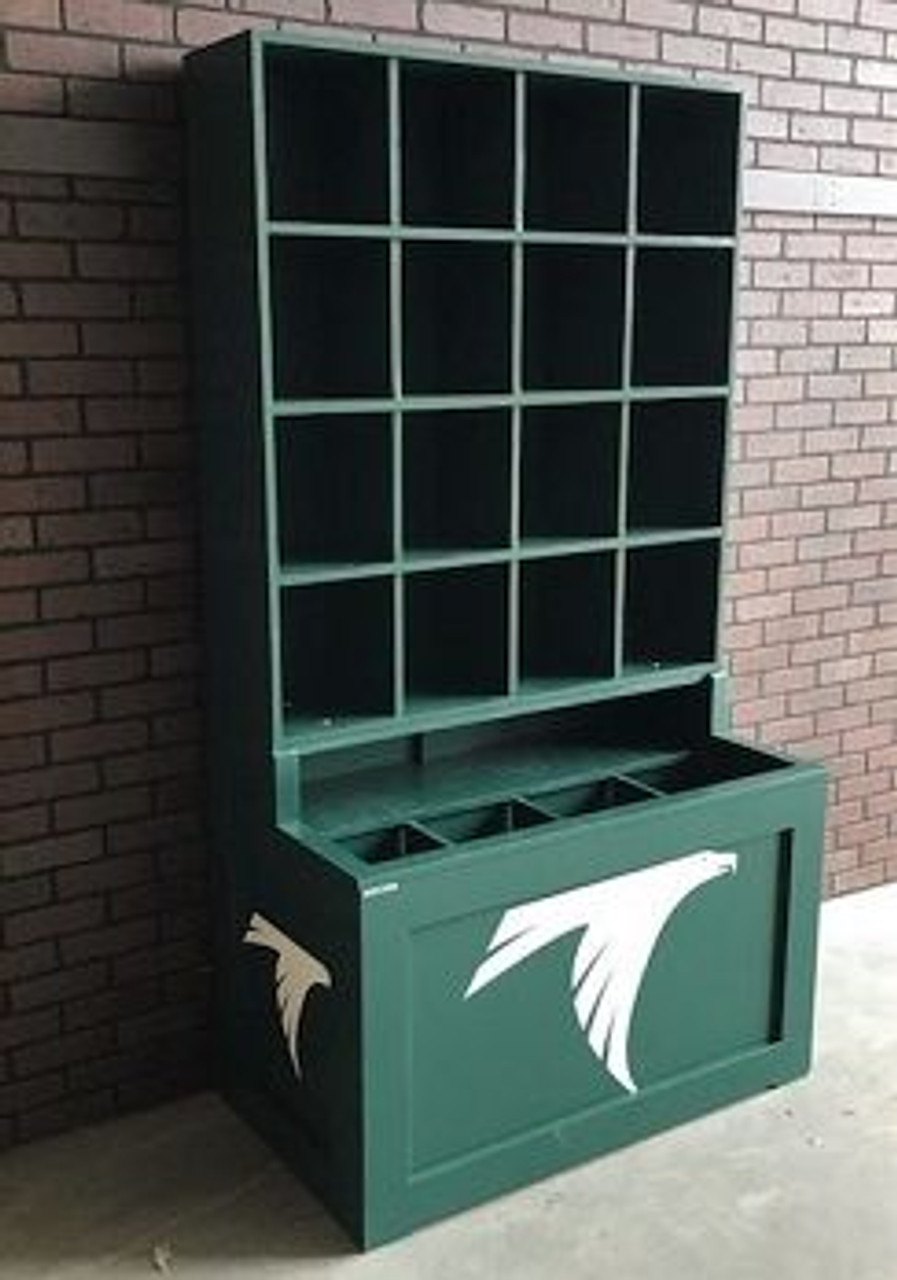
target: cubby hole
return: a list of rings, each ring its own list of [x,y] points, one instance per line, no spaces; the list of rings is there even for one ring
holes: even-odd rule
[[[393,550],[391,420],[383,415],[358,416],[322,415],[279,422],[277,448],[277,496],[281,564],[285,566],[322,563],[347,563],[392,560]]]
[[[513,211],[514,129],[514,82],[512,73],[468,67],[440,66],[434,63],[409,62],[402,69],[402,219],[407,224],[453,226],[511,226]]]
[[[507,571],[504,566],[485,566],[476,568],[412,574],[405,578],[406,660],[407,697],[411,706],[433,700],[506,694],[507,690],[508,599]]]
[[[630,530],[647,532],[718,526],[722,519],[722,486],[724,463],[725,403],[718,399],[656,401],[633,404],[631,420],[627,517]]]
[[[615,567],[613,554],[606,554],[532,560],[520,566],[520,683],[605,678],[613,674],[613,648],[615,593]]]
[[[504,245],[425,242],[405,244],[403,262],[404,390],[411,394],[506,392],[510,389],[511,251]]]
[[[618,249],[563,245],[529,245],[525,254],[524,332],[524,385],[528,390],[557,389],[603,389],[620,387],[623,315],[624,254]]]
[[[393,652],[393,589],[391,579],[375,579],[291,588],[282,593],[282,682],[285,719],[289,722],[337,725],[352,717],[390,715],[394,709]]]
[[[629,781],[614,777],[606,777],[601,779],[548,792],[542,792],[533,797],[539,805],[557,817],[574,817],[629,805],[651,799],[652,792]]]
[[[633,550],[627,554],[624,629],[624,658],[627,669],[652,670],[672,666],[713,662],[716,649],[716,603],[718,592],[719,543],[709,540]]]
[[[533,76],[528,79],[526,101],[526,166],[525,223],[531,229],[623,232],[626,227],[628,176],[629,93],[627,85],[578,80],[569,76]]]
[[[506,411],[454,411],[405,414],[403,425],[404,549],[409,554],[508,546],[510,538],[510,417]]]
[[[400,823],[391,826],[342,838],[339,843],[365,863],[379,863],[406,857],[418,853],[432,852],[442,847],[441,842],[422,829],[411,823]]]
[[[359,223],[388,221],[388,152],[386,60],[322,51],[270,51],[266,55],[265,84],[270,216],[275,219]]]
[[[373,240],[356,241],[337,238],[283,237],[272,241],[271,264],[275,395],[282,399],[377,396],[390,394],[389,333],[389,256],[387,243]]]
[[[614,535],[617,525],[620,407],[615,404],[594,404],[590,405],[537,407],[524,410],[522,424],[520,533],[524,542],[551,539],[581,539]]]
[[[735,95],[655,86],[642,88],[639,127],[638,221],[639,231],[660,234],[696,234],[728,236],[734,234],[736,218],[735,198],[738,155],[739,101]]]
[[[636,269],[633,383],[639,386],[722,386],[728,382],[732,280],[732,259],[729,250],[690,248],[649,248],[638,251]]]
[[[683,754],[671,761],[631,771],[628,776],[639,783],[663,793],[678,793],[706,786],[729,782],[788,767],[788,762],[758,753],[735,744],[715,742],[710,746],[703,746]]]
[[[467,842],[499,836],[536,827],[550,821],[550,816],[529,804],[518,800],[509,800],[424,819],[429,830],[452,842]]]

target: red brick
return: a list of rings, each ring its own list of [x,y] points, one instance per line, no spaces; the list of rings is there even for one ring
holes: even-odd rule
[[[138,512],[127,510],[111,510],[100,512],[80,512],[69,515],[62,514],[39,517],[37,524],[39,541],[43,547],[91,546],[99,543],[130,540],[139,536],[143,528]]]
[[[608,58],[641,61],[653,61],[659,57],[659,36],[657,32],[645,29],[626,28],[608,23],[590,23],[587,27],[587,46],[592,53]]]
[[[7,1050],[36,1041],[45,1040],[59,1031],[60,1019],[58,1009],[36,1011],[5,1017],[0,1023],[0,1050]]]
[[[137,0],[65,0],[65,25],[69,30],[97,35],[125,36],[133,40],[169,41],[174,37],[172,14],[156,3],[142,3]]]
[[[14,436],[29,437],[48,434],[55,435],[76,431],[79,426],[79,408],[76,401],[63,399],[42,400],[35,398],[27,401],[0,402],[0,436]]]
[[[116,239],[120,237],[124,229],[124,216],[121,208],[110,204],[91,204],[84,202],[32,202],[20,201],[17,206],[17,224],[20,235],[32,239],[70,240],[74,241]]]
[[[30,115],[43,114],[59,114],[63,109],[63,86],[61,81],[50,76],[18,73],[0,73],[0,111],[11,113],[22,113]]]
[[[92,700],[88,694],[79,693],[20,700],[3,704],[0,708],[0,736],[42,731],[70,724],[85,723],[93,715]]]
[[[57,829],[63,832],[94,827],[127,817],[141,816],[149,812],[150,796],[146,787],[131,787],[114,790],[107,790],[92,796],[59,800],[53,804],[54,820]]]
[[[105,965],[98,962],[70,969],[61,969],[49,974],[18,983],[11,989],[12,1006],[17,1010],[26,1010],[49,1005],[59,1005],[74,998],[96,991],[106,984],[108,978]]]
[[[51,753],[54,760],[60,761],[87,758],[108,758],[116,753],[141,749],[147,745],[149,732],[146,721],[134,719],[92,724],[82,727],[57,729],[51,735]]]
[[[127,393],[132,390],[134,381],[132,368],[126,361],[107,359],[79,359],[32,362],[29,366],[29,387],[37,395],[86,395]]]
[[[134,580],[111,583],[92,583],[76,586],[57,587],[44,589],[41,596],[44,616],[49,619],[62,619],[90,617],[127,613],[143,604],[144,589],[141,582]]]
[[[42,685],[42,668],[36,664],[30,664],[7,665],[0,670],[0,699],[18,698],[30,696],[40,692]],[[0,805],[4,797],[0,796]]]
[[[71,262],[69,250],[66,246],[49,243],[18,243],[10,241],[0,244],[0,276],[20,278],[64,278],[71,274]]]
[[[7,36],[6,43],[8,63],[11,69],[105,77],[116,77],[120,71],[119,51],[114,43],[100,39],[11,31]]]
[[[52,768],[45,766],[39,769],[29,769],[23,772],[4,774],[2,787],[0,791],[0,807],[8,807],[55,799],[59,797],[79,794],[96,789],[100,779],[93,764],[72,764]]]
[[[57,583],[83,580],[87,575],[88,562],[86,554],[80,551],[24,553],[6,556],[0,564],[0,588],[9,588],[47,585]]]
[[[47,665],[47,686],[50,691],[83,688],[97,688],[139,678],[146,673],[146,657],[142,650],[107,653],[94,653],[78,657],[56,659]]]
[[[82,244],[77,246],[78,274],[85,279],[135,280],[140,279],[172,279],[177,275],[178,263],[176,252],[169,245],[121,244]]]
[[[0,322],[0,347],[8,357],[25,356],[61,356],[74,354],[78,348],[77,333],[74,324],[67,324],[29,320]]]
[[[25,944],[47,937],[57,937],[95,927],[103,917],[103,900],[99,897],[80,899],[74,902],[43,907],[9,916],[6,921],[6,934],[8,944],[13,946]]]

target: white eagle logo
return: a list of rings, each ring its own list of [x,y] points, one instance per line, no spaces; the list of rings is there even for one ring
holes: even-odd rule
[[[660,934],[676,908],[701,885],[717,877],[736,872],[737,854],[707,850],[516,906],[505,912],[490,941],[487,956],[474,973],[463,998],[470,998],[530,956],[571,931],[584,931],[571,966],[570,986],[577,1020],[593,1052],[616,1080],[630,1093],[638,1092],[628,1062],[629,1031],[641,983]]]
[[[307,998],[312,988],[318,985],[328,988],[332,986],[331,974],[325,965],[309,952],[291,939],[258,912],[254,912],[243,938],[244,943],[267,948],[275,953],[277,960],[275,972],[276,994],[282,1028],[297,1079],[302,1079],[301,1053],[301,1022]]]

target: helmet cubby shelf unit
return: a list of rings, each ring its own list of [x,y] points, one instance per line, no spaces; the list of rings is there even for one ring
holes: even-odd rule
[[[363,1247],[802,1073],[809,1063],[824,786],[821,770],[734,740],[727,731],[719,636],[737,238],[740,96],[726,88],[607,74],[597,69],[252,32],[187,58],[196,401],[202,444],[211,829],[217,885],[218,1024],[223,1089],[298,1171]]]

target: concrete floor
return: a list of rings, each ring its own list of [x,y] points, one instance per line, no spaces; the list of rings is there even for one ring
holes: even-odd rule
[[[581,1280],[897,1280],[897,885],[831,903],[824,908],[817,1063],[810,1078],[470,1212],[366,1256],[354,1254],[317,1205],[219,1100],[209,1095],[13,1152],[0,1160],[0,1276],[5,1280],[119,1280],[165,1274],[197,1280],[320,1280],[459,1280],[500,1277]]]

